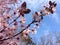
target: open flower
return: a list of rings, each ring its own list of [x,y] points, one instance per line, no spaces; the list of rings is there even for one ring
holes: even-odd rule
[[[52,8],[52,11],[55,12],[57,10],[54,8]]]
[[[24,38],[28,38],[31,31],[30,29],[27,29],[22,32],[24,33],[22,33]]]
[[[32,30],[27,29],[23,31],[23,34],[25,34],[25,33],[29,35],[31,31]]]
[[[37,33],[37,30],[36,29],[32,29],[32,33],[35,34]]]
[[[21,16],[20,23],[25,23],[25,19],[26,18],[22,17]]]

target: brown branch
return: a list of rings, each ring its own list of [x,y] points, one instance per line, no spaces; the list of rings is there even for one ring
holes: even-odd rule
[[[21,30],[23,31],[21,31],[15,35],[11,37],[5,39],[1,39],[0,41],[4,41],[12,38],[15,37],[20,34],[26,29],[32,25],[30,24],[36,23],[34,22],[38,22],[34,20],[29,24],[27,25],[29,26],[24,27],[26,28]]]

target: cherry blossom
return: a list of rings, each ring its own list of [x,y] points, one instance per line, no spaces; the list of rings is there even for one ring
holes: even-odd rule
[[[26,45],[30,44],[35,45],[34,42],[33,42],[31,37],[30,36],[31,33],[34,34],[38,33],[37,32],[37,27],[38,29],[41,23],[44,18],[44,16],[51,14],[49,13],[53,14],[55,12],[55,8],[57,4],[55,2],[49,1],[49,5],[48,7],[45,3],[44,5],[44,9],[42,9],[32,14],[32,18],[33,17],[32,21],[29,22],[31,23],[26,24],[27,19],[26,19],[25,15],[30,13],[31,11],[31,9],[27,8],[27,4],[28,3],[24,2],[18,7],[16,8],[18,9],[14,9],[15,5],[19,3],[17,2],[21,0],[0,0],[0,45],[20,45],[20,42],[23,42],[21,43],[25,42],[26,44]],[[33,27],[31,28],[30,28],[32,25],[33,23]],[[14,7],[12,6],[10,5],[14,5]],[[29,15],[28,16],[29,18]]]

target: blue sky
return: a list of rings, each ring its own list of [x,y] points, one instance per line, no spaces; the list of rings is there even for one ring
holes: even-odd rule
[[[59,32],[60,30],[60,0],[53,0],[51,1],[56,1],[57,4],[56,11],[54,14],[50,14],[49,16],[45,16],[43,20],[40,25],[40,26],[37,30],[37,34],[33,35],[30,36],[33,37],[33,40],[35,38],[37,42],[39,40],[40,36],[45,35],[51,32],[56,32],[54,31]],[[26,15],[25,15],[27,22],[26,20],[26,24],[28,24],[32,21],[32,17],[31,17],[34,13],[36,10],[37,12],[42,8],[43,10],[43,4],[48,4],[48,1],[50,0],[22,0],[22,3],[25,1],[27,4],[27,8],[31,9],[31,12],[30,13]],[[19,5],[16,5],[14,9],[15,9],[20,5],[22,4],[18,4]],[[29,18],[28,16],[29,15]]]
[[[49,16],[45,16],[43,20],[40,25],[39,29],[37,29],[37,34],[32,36],[34,38],[35,36],[36,40],[37,41],[38,41],[40,37],[41,36],[47,34],[51,32],[56,32],[54,31],[59,32],[60,30],[60,14],[59,16],[60,12],[60,1],[58,0],[53,0],[51,1],[56,1],[57,4],[56,11],[54,14],[50,14]],[[27,14],[30,15],[31,18],[31,16],[35,11],[39,11],[43,6],[43,3],[48,4],[48,1],[50,0],[23,0],[27,2],[27,6],[29,6],[26,8],[30,8],[32,10],[30,14]],[[30,22],[30,20],[32,20],[30,17],[29,20],[26,21]],[[27,17],[28,17],[29,16],[27,16]]]

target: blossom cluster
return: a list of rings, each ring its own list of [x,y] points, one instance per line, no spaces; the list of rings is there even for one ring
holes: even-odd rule
[[[35,12],[32,16],[33,18],[32,22],[30,24],[26,25],[26,18],[25,18],[25,14],[29,14],[31,12],[31,9],[27,8],[27,5],[26,2],[24,2],[21,4],[21,6],[16,9],[16,10],[13,11],[13,14],[10,14],[10,12],[12,10],[12,8],[8,7],[8,5],[13,4],[15,5],[16,3],[18,3],[19,0],[7,0],[6,2],[5,0],[0,0],[0,2],[3,2],[0,4],[1,6],[0,6],[0,45],[19,45],[22,40],[25,40],[25,42],[29,42],[29,41],[32,42],[30,38],[30,33],[35,34],[37,33],[37,28],[39,28],[40,23],[42,22],[44,16],[46,16],[46,15],[50,14],[50,13],[53,14],[55,12],[55,8],[57,4],[55,2],[49,1],[49,6],[47,6],[44,4],[44,9],[41,9],[39,12]],[[33,28],[30,28],[31,25],[34,24]],[[17,33],[17,31],[19,32]],[[18,19],[20,19],[18,20]],[[19,30],[19,31],[18,30]],[[29,39],[29,40],[28,40]]]

